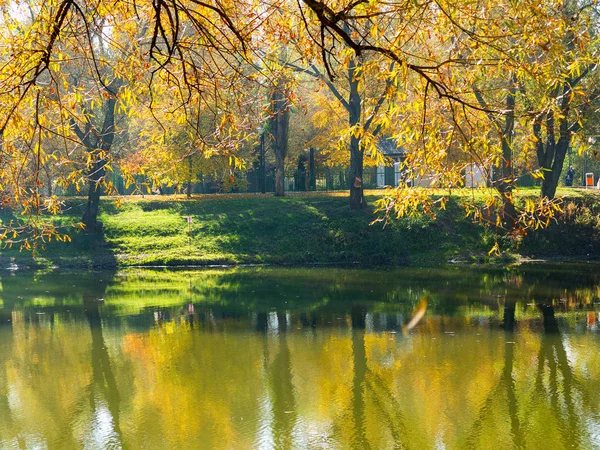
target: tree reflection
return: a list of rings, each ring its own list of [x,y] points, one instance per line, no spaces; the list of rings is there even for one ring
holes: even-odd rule
[[[270,395],[270,402],[272,417],[271,429],[274,447],[280,449],[289,449],[294,447],[294,429],[297,418],[297,409],[293,379],[293,375],[291,355],[287,340],[287,320],[285,312],[280,311],[271,316],[263,311],[256,314],[256,331],[263,335],[263,364],[266,374]],[[277,355],[270,362],[269,341],[269,331],[276,336],[278,347]],[[269,330],[270,318],[273,329]]]
[[[342,282],[335,289],[322,282],[314,297],[301,298],[282,305],[282,298],[269,300],[261,289],[261,308],[238,305],[222,285],[221,298],[198,301],[196,293],[202,286],[183,283],[185,294],[176,302],[164,283],[139,286],[134,277],[119,280],[120,290],[107,289],[105,307],[101,300],[107,287],[95,277],[93,287],[66,286],[72,297],[61,303],[39,285],[34,299],[20,299],[28,280],[19,286],[4,285],[5,305],[16,304],[15,326],[0,337],[5,354],[0,354],[0,447],[17,446],[17,436],[24,435],[22,447],[35,447],[30,437],[46,439],[50,448],[119,447],[125,441],[133,448],[257,448],[337,447],[342,448],[493,448],[494,443],[511,448],[536,448],[541,440],[563,447],[587,447],[598,408],[595,396],[600,360],[590,349],[597,350],[597,335],[589,331],[571,336],[563,326],[577,324],[581,315],[566,314],[546,298],[568,298],[568,294],[535,290],[529,281],[512,276],[489,284],[514,283],[499,290],[486,289],[480,297],[464,297],[451,313],[434,292],[426,317],[408,334],[399,333],[418,297],[401,297],[408,287],[396,288],[394,304],[361,297],[360,304],[350,302]],[[140,289],[152,293],[149,300],[137,295]],[[17,396],[26,407],[25,414],[14,401]],[[351,297],[361,294],[355,283]]]
[[[501,380],[501,384],[506,389],[508,413],[511,425],[511,435],[513,438],[513,447],[519,449],[524,448],[524,439],[522,433],[522,429],[518,413],[518,404],[515,380],[513,376],[514,355],[515,345],[514,331],[515,319],[515,304],[514,300],[509,300],[505,305],[503,322],[504,326],[506,343],[505,341],[504,363]]]
[[[99,323],[98,308],[86,315],[81,307],[85,302],[85,297],[96,299],[103,296],[108,284],[113,278],[113,273],[78,273],[70,277],[58,277],[52,272],[38,274],[34,272],[24,272],[12,276],[2,277],[1,297],[3,302],[2,317],[10,317],[12,327],[0,327],[0,332],[11,333],[1,337],[2,347],[0,351],[0,419],[2,426],[0,447],[5,448],[16,445],[20,448],[81,448],[86,440],[94,440],[92,433],[82,434],[75,424],[80,423],[93,426],[93,420],[104,419],[107,414],[96,411],[95,407],[100,398],[92,394],[95,376],[97,359],[102,359],[97,347],[98,336],[102,340],[102,331],[91,327],[93,332],[87,335],[85,324],[80,321],[87,315],[88,321]],[[90,343],[91,352],[81,352]],[[91,404],[91,411],[86,406],[88,399]]]
[[[108,283],[99,282],[99,291],[86,291],[83,296],[83,306],[90,330],[92,340],[91,349],[92,379],[88,387],[90,407],[99,422],[105,420],[103,413],[105,404],[110,416],[114,435],[106,438],[111,442],[103,442],[102,446],[112,445],[119,445],[124,448],[120,423],[120,397],[115,376],[111,364],[110,358],[104,337],[100,309],[100,305]]]
[[[560,332],[553,305],[551,301],[537,304],[543,318],[543,334],[538,357],[537,374],[535,384],[536,397],[548,400],[559,424],[559,430],[565,447],[576,448],[581,448],[581,438],[583,431],[576,408],[575,394],[576,382],[568,360],[563,338]]]
[[[9,385],[7,369],[8,369],[8,362],[11,356],[13,345],[13,335],[11,326],[6,327],[5,321],[0,328],[0,333],[2,333],[0,351],[0,422],[1,426],[0,430],[0,442],[4,442],[10,433],[10,431],[15,429],[14,419],[9,400]],[[19,435],[18,439],[20,448],[25,448],[25,443]],[[12,307],[8,312],[8,317],[10,317],[12,311]]]
[[[365,333],[366,311],[362,308],[355,305],[351,312],[352,334],[353,369],[354,368],[352,389],[353,399],[353,412],[354,432],[352,444],[354,448],[361,449],[366,449],[370,448],[366,435],[365,405],[364,392],[367,369],[367,365],[365,345],[364,339]]]
[[[530,420],[541,420],[535,415],[540,415],[556,423],[545,424],[546,428],[558,432],[564,448],[581,448],[586,431],[581,418],[582,408],[590,404],[585,391],[573,373],[555,312],[554,303],[550,300],[535,303],[542,317],[543,331],[540,335],[540,342],[530,399],[523,397],[524,389],[518,386],[514,376],[515,344],[515,304],[512,300],[505,303],[502,325],[505,331],[505,340],[504,363],[501,375],[495,388],[491,390],[468,434],[466,446],[472,448],[478,447],[477,442],[483,432],[483,425],[496,412],[493,403],[501,398],[502,392],[506,394],[506,403],[511,428],[512,444],[514,448],[525,448],[527,439],[526,430]],[[532,411],[531,406],[537,408]],[[537,410],[538,406],[544,409]]]
[[[582,411],[581,406],[588,404],[586,393],[575,377],[565,349],[565,339],[562,335],[555,313],[555,295],[559,294],[565,310],[569,307],[582,306],[584,300],[589,301],[589,287],[582,289],[581,276],[560,279],[561,290],[553,291],[548,288],[556,283],[556,273],[546,270],[541,277],[539,272],[525,272],[520,280],[520,284],[525,283],[529,290],[528,299],[534,299],[536,307],[541,315],[543,328],[537,360],[532,403],[539,402],[549,406],[553,418],[557,423],[556,429],[559,431],[564,447],[575,448],[581,447],[585,430],[580,417]],[[514,296],[505,302],[504,325],[506,331],[514,329]],[[513,387],[509,391],[508,401],[513,429],[518,423],[515,389],[513,380]],[[512,359],[514,345],[509,345],[505,354],[505,360]],[[509,369],[512,373],[512,361]],[[508,371],[508,363],[504,371]]]
[[[351,311],[353,367],[352,392],[353,401],[352,406],[353,427],[352,448],[365,449],[377,447],[369,441],[366,425],[369,415],[366,409],[366,399],[370,400],[375,408],[373,412],[378,416],[383,418],[384,422],[377,422],[380,427],[387,426],[396,447],[404,448],[406,444],[407,429],[402,411],[403,405],[399,402],[387,383],[374,371],[369,368],[366,349],[365,335],[366,321],[366,309],[355,304]],[[397,316],[383,315],[386,326],[395,321],[397,329],[403,328],[397,321]]]
[[[505,301],[503,313],[502,326],[505,329],[506,333],[513,333],[515,326],[515,319],[516,299],[513,297],[507,297]]]
[[[278,338],[279,350],[271,365],[269,377],[272,399],[273,425],[274,444],[277,449],[288,449],[293,447],[293,432],[297,417],[296,404],[292,375],[292,367],[291,356],[287,341],[287,323],[285,313],[277,313]]]

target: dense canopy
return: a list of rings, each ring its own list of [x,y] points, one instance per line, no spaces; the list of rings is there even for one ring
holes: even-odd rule
[[[40,212],[61,210],[60,193],[69,189],[88,194],[88,204],[80,226],[95,232],[100,195],[115,193],[114,173],[142,191],[160,191],[163,186],[190,186],[199,173],[235,190],[242,185],[238,172],[250,169],[256,161],[256,145],[273,149],[277,195],[284,195],[284,175],[301,150],[316,147],[324,165],[347,167],[351,207],[362,210],[366,205],[363,194],[364,166],[392,164],[381,150],[381,140],[389,140],[404,153],[397,185],[379,204],[382,215],[401,215],[443,207],[446,199],[412,187],[419,184],[446,189],[462,187],[475,168],[484,174],[488,191],[487,209],[467,204],[467,212],[512,231],[546,224],[560,206],[553,200],[566,158],[573,148],[584,153],[596,134],[598,38],[598,9],[594,2],[573,0],[529,1],[378,1],[140,0],[108,2],[103,0],[0,1],[2,28],[0,32],[0,185],[2,209],[19,212],[21,219],[4,220],[0,226],[0,239],[28,246],[54,238],[65,239],[65,231],[40,218]],[[512,194],[517,179],[527,174],[541,180],[541,200],[516,208]]]

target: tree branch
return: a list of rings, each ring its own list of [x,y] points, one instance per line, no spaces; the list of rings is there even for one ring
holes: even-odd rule
[[[379,98],[377,103],[372,113],[365,123],[364,126],[364,130],[367,131],[371,125],[372,122],[378,113],[385,100],[388,89],[391,85],[392,81],[388,76],[384,90]],[[388,72],[392,72],[395,66],[395,61],[391,61]],[[378,126],[377,131],[382,127]]]

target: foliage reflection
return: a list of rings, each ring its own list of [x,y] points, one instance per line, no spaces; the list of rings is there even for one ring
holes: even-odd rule
[[[463,272],[456,269],[373,271],[330,269],[261,269],[166,272],[6,274],[1,277],[0,374],[0,448],[98,448],[358,448],[544,448],[550,441],[561,447],[589,448],[598,434],[600,407],[600,364],[597,320],[598,276],[578,268],[560,273],[544,266],[518,269]],[[425,293],[430,301],[422,322],[405,335],[401,332]]]

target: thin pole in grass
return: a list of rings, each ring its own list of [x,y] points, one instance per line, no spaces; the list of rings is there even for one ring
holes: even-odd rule
[[[189,198],[186,204],[188,212],[187,218],[188,226],[188,245],[190,248],[190,253],[192,250],[192,215],[191,208],[192,204]]]
[[[191,232],[192,216],[190,215],[187,216],[188,230],[188,238],[190,250],[191,252],[192,246],[192,230]]]

